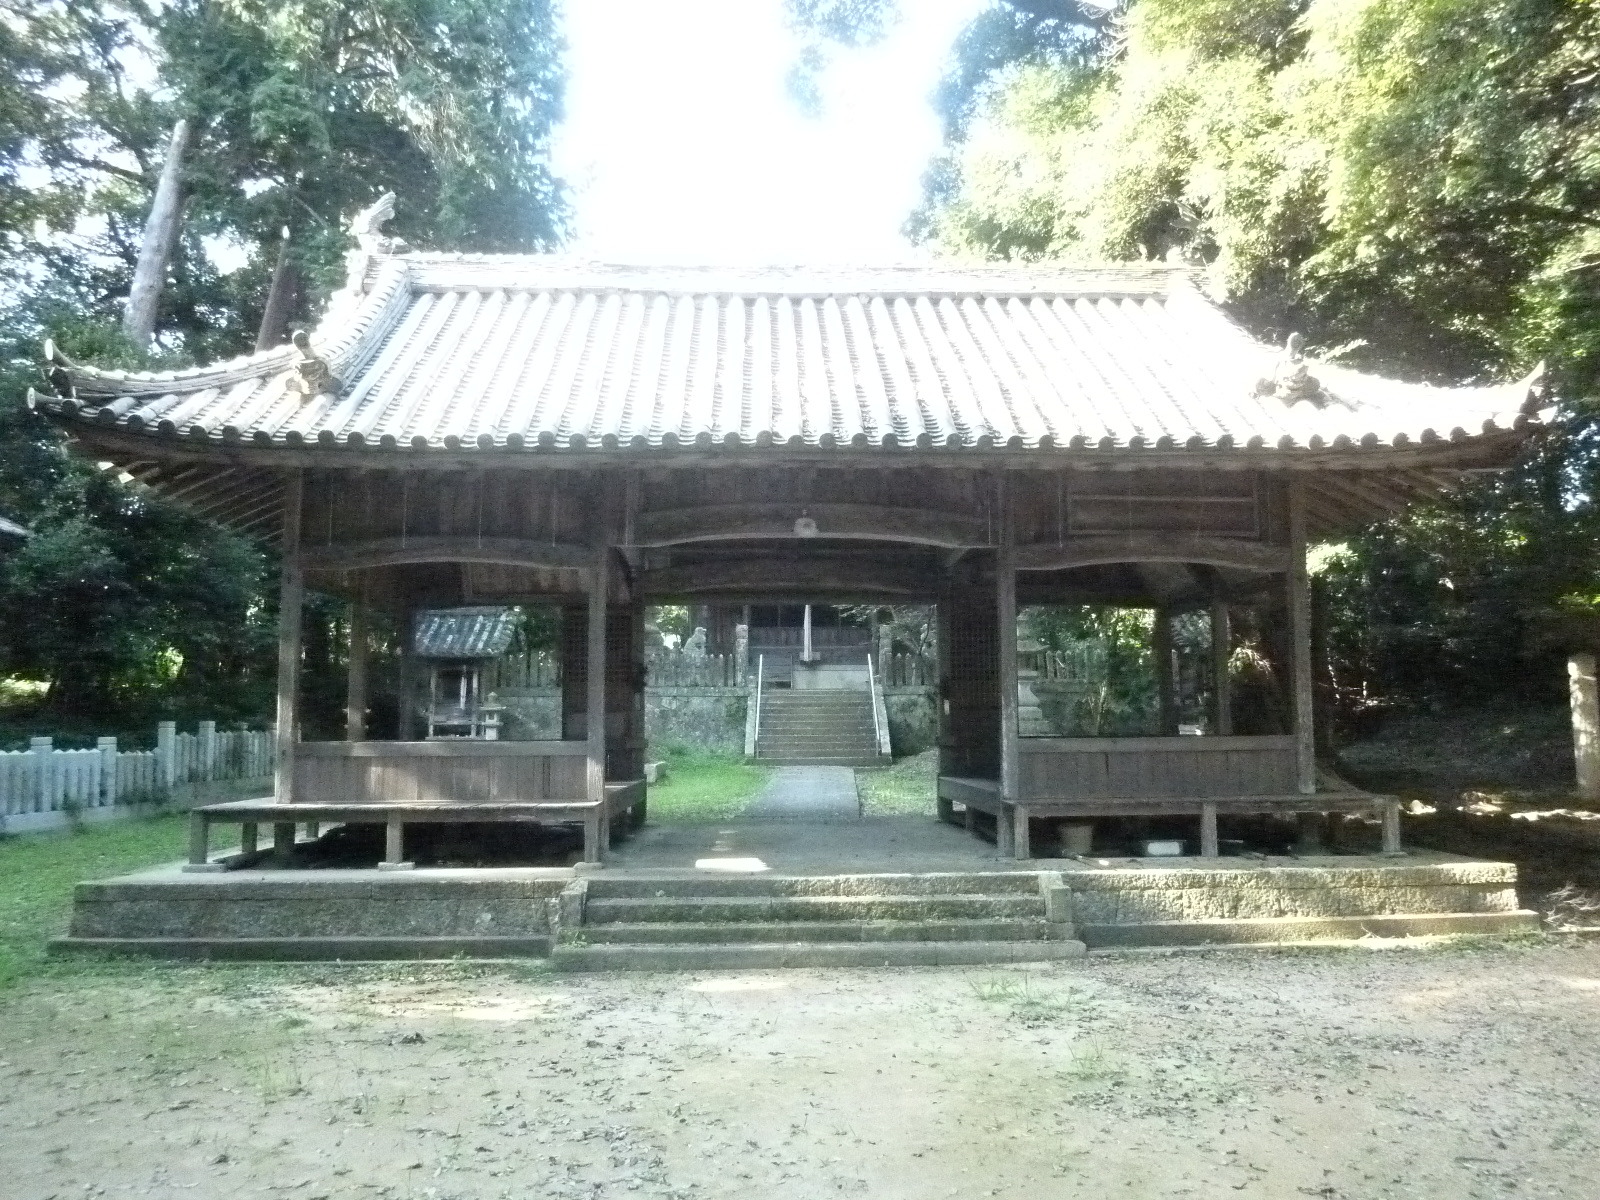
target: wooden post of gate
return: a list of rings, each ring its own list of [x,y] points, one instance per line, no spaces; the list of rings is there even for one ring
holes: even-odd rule
[[[1569,691],[1578,797],[1587,800],[1600,800],[1600,691],[1597,687],[1595,655],[1584,652],[1571,655],[1568,661]]]
[[[1011,849],[1015,858],[1031,858],[1028,809],[1020,804],[1019,710],[1017,646],[1018,642],[1018,616],[1016,600],[1016,564],[1012,515],[1007,481],[1002,475],[999,481],[997,501],[1000,534],[996,557],[996,592],[998,647],[997,673],[1000,692],[1000,736],[1001,796],[1012,808],[1013,820]]]
[[[1213,600],[1210,607],[1213,675],[1213,733],[1218,736],[1230,736],[1232,732],[1232,703],[1229,667],[1231,656],[1231,614],[1225,601]]]
[[[605,677],[609,556],[611,552],[609,542],[603,542],[596,554],[588,602],[586,699],[587,781],[587,799],[591,802],[605,803],[606,728]],[[609,826],[602,809],[596,854],[603,859],[609,843]]]
[[[289,473],[286,483],[283,505],[279,607],[279,636],[275,738],[276,753],[274,795],[279,803],[290,803],[297,799],[293,786],[295,749],[298,740],[297,705],[301,658],[302,611],[304,591],[303,571],[300,559],[300,534],[304,482],[302,472],[297,469]],[[274,849],[282,855],[294,844],[295,826],[294,822],[276,822],[274,826]]]
[[[349,641],[347,661],[346,741],[363,741],[366,737],[368,641],[367,630],[367,607],[363,600],[359,599],[351,604],[349,615]]]
[[[1291,479],[1287,485],[1288,533],[1290,556],[1287,584],[1287,601],[1290,631],[1290,656],[1293,726],[1295,741],[1297,791],[1309,797],[1316,792],[1313,690],[1311,651],[1311,605],[1307,558],[1307,541],[1304,486],[1299,479]],[[1302,812],[1298,816],[1299,830],[1296,848],[1299,853],[1319,853],[1322,849],[1322,813]]]

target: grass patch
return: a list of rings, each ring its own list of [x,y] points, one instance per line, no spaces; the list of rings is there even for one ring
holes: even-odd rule
[[[84,880],[102,878],[181,858],[187,843],[187,815],[173,813],[98,823],[73,830],[0,838],[0,987],[41,971],[46,966],[46,941],[66,929],[74,884]]]
[[[770,769],[749,765],[731,758],[700,754],[675,754],[668,758],[668,779],[649,788],[648,802],[651,819],[670,822],[709,821],[726,819],[742,812],[751,798],[767,782]]]
[[[931,750],[903,759],[886,769],[858,771],[856,778],[864,815],[932,815],[935,811],[937,775],[937,751]]]
[[[972,989],[979,1000],[1009,1008],[1012,1019],[1023,1025],[1034,1026],[1053,1023],[1069,1014],[1076,1006],[1076,996],[1072,993],[1036,988],[1027,975],[1004,974],[972,981]]]

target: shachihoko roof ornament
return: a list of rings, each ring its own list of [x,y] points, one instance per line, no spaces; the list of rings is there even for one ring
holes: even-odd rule
[[[415,252],[380,232],[396,203],[388,194],[356,218],[348,278],[318,328],[290,345],[204,367],[164,372],[100,371],[46,348],[52,395],[30,394],[30,402],[85,438],[176,441],[195,453],[308,449],[326,453],[575,454],[852,447],[878,450],[1114,454],[1362,453],[1520,436],[1552,418],[1540,368],[1513,383],[1449,388],[1395,380],[1308,358],[1297,336],[1284,352],[1258,342],[1200,293],[1184,267],[1143,263],[1091,269],[1036,265],[957,265],[758,269],[609,265],[552,255],[470,255]]]

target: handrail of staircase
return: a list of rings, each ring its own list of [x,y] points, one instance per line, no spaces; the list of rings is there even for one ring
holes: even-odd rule
[[[885,726],[887,721],[886,709],[880,714],[881,695],[877,682],[872,656],[869,650],[866,658],[868,671],[869,689],[873,719],[876,745],[880,755],[890,754]]]
[[[754,695],[751,701],[750,715],[747,722],[745,754],[747,758],[755,758],[759,735],[764,669],[764,654],[758,656],[758,667],[755,683]]]

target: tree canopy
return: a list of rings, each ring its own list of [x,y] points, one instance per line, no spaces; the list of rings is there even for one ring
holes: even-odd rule
[[[348,218],[390,188],[403,197],[392,229],[420,246],[491,251],[540,250],[559,243],[566,224],[566,199],[547,162],[549,133],[560,112],[560,42],[549,0],[380,0],[355,6],[324,0],[266,4],[255,0],[0,0],[0,299],[0,511],[33,527],[35,536],[0,564],[0,672],[51,680],[50,704],[70,714],[111,710],[180,682],[184,693],[220,717],[258,711],[272,670],[262,640],[273,619],[269,571],[260,548],[201,522],[67,455],[59,439],[21,406],[27,385],[38,382],[39,343],[48,334],[80,358],[123,367],[182,364],[250,351],[275,277],[289,280],[275,341],[290,323],[309,323],[341,277]],[[194,130],[183,166],[184,218],[162,292],[154,348],[128,345],[117,326],[170,130],[180,117]]]
[[[1416,700],[1467,695],[1551,695],[1560,682],[1559,655],[1596,638],[1588,615],[1600,606],[1595,501],[1600,469],[1591,402],[1600,365],[1600,119],[1600,5],[1578,0],[1132,0],[1102,38],[1072,62],[1017,56],[989,90],[971,124],[955,139],[913,232],[951,253],[1004,259],[1175,260],[1192,264],[1205,287],[1266,338],[1301,329],[1319,349],[1371,369],[1446,382],[1507,378],[1545,360],[1569,418],[1517,471],[1451,502],[1377,528],[1327,560],[1336,666],[1351,692]]]

